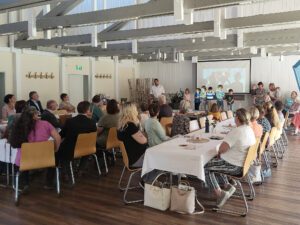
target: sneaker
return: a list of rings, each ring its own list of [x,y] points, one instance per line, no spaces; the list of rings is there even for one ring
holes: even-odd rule
[[[222,189],[221,194],[221,195],[217,200],[216,206],[219,208],[221,208],[226,202],[229,198],[230,196],[228,192],[227,191],[223,191]]]

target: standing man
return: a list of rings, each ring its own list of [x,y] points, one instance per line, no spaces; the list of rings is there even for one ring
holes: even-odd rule
[[[159,84],[159,80],[157,79],[158,78],[154,79],[154,85],[151,87],[150,94],[154,96],[154,100],[157,101],[159,97],[160,96],[164,94],[165,94],[165,90],[163,86]]]
[[[31,91],[29,94],[29,96],[28,105],[36,108],[40,115],[42,114],[44,110],[43,110],[41,102],[39,100],[39,96],[37,92],[35,91]]]

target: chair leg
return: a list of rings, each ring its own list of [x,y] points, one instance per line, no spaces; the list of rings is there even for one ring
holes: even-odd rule
[[[241,216],[245,217],[247,215],[248,211],[248,206],[246,196],[245,196],[243,188],[239,180],[236,180],[237,183],[240,189],[242,198],[243,199],[244,207],[245,209],[241,212],[234,211],[232,210],[228,210],[221,208],[213,208],[212,210],[216,212],[224,213],[234,215]]]
[[[101,172],[99,164],[98,159],[96,154],[93,154],[93,156],[95,159],[96,163],[99,176],[101,176]]]
[[[249,173],[247,175],[247,182],[250,190],[250,194],[247,194],[246,196],[248,200],[253,200],[255,198],[256,194],[255,195],[255,190],[251,181]]]
[[[112,150],[114,161],[116,161],[116,156],[115,149],[113,147]]]
[[[20,172],[17,172],[16,176],[15,191],[15,205],[18,206],[19,204],[19,178]]]
[[[69,166],[70,164],[70,168],[71,174],[72,184],[75,185],[75,181],[73,169],[72,162],[71,160],[70,162]]]
[[[103,160],[104,160],[106,175],[108,173],[108,169],[106,155],[104,151],[102,152],[103,156]]]
[[[15,182],[14,178],[15,174],[14,169],[14,164],[12,164],[12,187],[15,188]]]
[[[134,200],[130,201],[126,199],[128,191],[129,190],[132,188],[130,186],[132,178],[137,172],[140,172],[138,171],[135,172],[132,172],[130,175],[126,188],[124,193],[123,200],[125,204],[130,204],[134,203],[143,202],[144,200],[142,199],[138,200]]]
[[[275,158],[275,162],[273,164],[274,167],[277,167],[278,165],[278,161],[277,152],[275,146],[275,144],[271,146],[271,150],[273,151]]]
[[[60,178],[59,169],[60,168],[56,167],[56,187],[58,196],[60,196],[61,191],[60,190]]]
[[[125,171],[126,167],[124,166],[119,180],[119,184],[118,185],[120,190],[123,191],[126,189],[122,187],[121,186],[122,181]]]

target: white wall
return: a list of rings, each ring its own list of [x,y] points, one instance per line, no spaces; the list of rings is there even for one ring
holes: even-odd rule
[[[158,78],[165,89],[166,93],[175,93],[181,89],[189,88],[193,93],[195,89],[195,78],[196,74],[193,74],[192,65],[191,61],[183,61],[185,62],[175,63],[149,62],[139,63],[139,78]]]
[[[281,62],[278,57],[258,57],[252,58],[251,63],[251,83],[257,83],[260,81],[264,82],[265,88],[268,88],[268,84],[272,82],[276,84],[275,85],[280,87],[283,94],[285,96],[289,95],[291,91],[295,90],[295,91],[299,92],[293,69],[292,67],[300,60],[300,56],[285,56]]]

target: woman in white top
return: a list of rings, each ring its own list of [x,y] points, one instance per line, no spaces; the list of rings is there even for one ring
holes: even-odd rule
[[[234,176],[241,176],[243,172],[243,167],[248,151],[249,147],[256,143],[256,139],[254,133],[252,129],[249,125],[249,121],[247,117],[247,111],[242,108],[236,111],[235,123],[237,127],[230,132],[225,138],[218,149],[218,153],[217,157],[212,159],[206,164],[205,168],[209,176],[208,180],[213,188],[215,192],[218,197],[217,203],[217,207],[222,207],[235,191],[235,187],[229,184],[229,183],[225,175],[223,178],[226,184],[225,186],[229,189],[226,191],[221,189],[215,176],[215,172],[220,173],[226,174]]]
[[[16,101],[16,97],[14,95],[10,94],[9,94],[4,97],[4,101],[5,105],[2,108],[2,120],[7,120],[10,115],[12,115],[16,114],[15,105]]]

